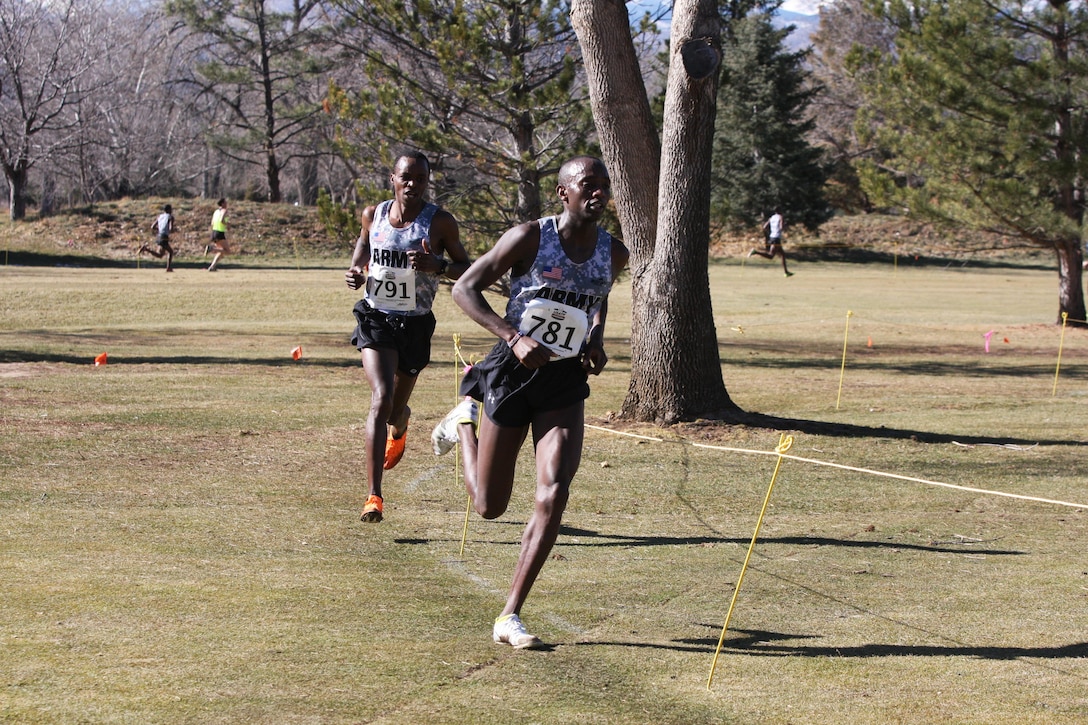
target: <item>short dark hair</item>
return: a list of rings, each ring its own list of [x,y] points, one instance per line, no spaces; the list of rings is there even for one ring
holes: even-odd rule
[[[561,186],[565,187],[569,185],[572,177],[581,169],[586,166],[595,167],[607,176],[608,172],[607,168],[603,161],[599,158],[587,155],[581,155],[572,158],[563,163],[559,170],[557,183]]]
[[[162,210],[166,213],[172,213],[172,208],[171,204],[165,204]]]
[[[431,169],[431,165],[427,156],[423,152],[416,150],[418,151],[410,151],[400,154],[394,162],[394,167],[403,159],[413,162],[422,162],[426,167],[429,173]]]

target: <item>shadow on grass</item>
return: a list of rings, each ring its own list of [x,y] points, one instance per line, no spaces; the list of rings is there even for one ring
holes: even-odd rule
[[[13,266],[44,267],[99,268],[137,268],[136,258],[128,259],[111,259],[86,255],[66,254],[50,254],[27,251],[12,251],[6,253],[6,264]]]
[[[956,258],[932,255],[907,253],[898,254],[859,247],[850,247],[801,243],[791,248],[787,244],[787,251],[790,261],[805,262],[830,262],[847,264],[896,266],[906,268],[937,268],[958,270],[999,269],[1045,271],[1055,270],[1055,264],[1045,259],[1020,258],[1012,257],[1000,258],[968,257]]]
[[[357,358],[349,356],[344,359],[304,359],[300,361],[293,360],[287,355],[274,358],[255,358],[179,355],[175,356],[132,356],[110,355],[108,364],[112,366],[123,365],[155,364],[168,365],[248,365],[264,367],[279,367],[296,366],[332,368],[358,368],[360,364]],[[0,364],[9,363],[60,363],[78,365],[93,365],[93,359],[86,355],[39,353],[24,351],[0,350]]]
[[[6,266],[105,269],[136,269],[165,271],[165,261],[153,257],[143,257],[139,262],[135,256],[120,258],[113,258],[75,254],[53,254],[20,250],[4,252],[0,259]],[[223,269],[297,270],[300,266],[298,261],[285,253],[281,261],[272,261],[266,256],[261,255],[261,261],[255,264],[247,264],[242,261],[243,255],[231,255],[223,265]],[[178,270],[206,271],[209,259],[193,260],[176,256],[172,267]],[[314,263],[310,260],[304,266],[305,270],[334,270],[342,267],[332,262]]]
[[[893,374],[937,376],[1013,378],[1020,379],[1038,378],[1043,381],[1054,380],[1055,364],[1035,364],[1029,365],[1002,363],[985,364],[976,362],[958,360],[947,362],[929,360],[906,363],[852,359],[848,366],[851,371],[869,371]],[[786,359],[760,358],[730,360],[724,356],[725,347],[719,346],[723,351],[722,359],[725,364],[779,371],[792,371],[804,369],[826,371],[840,371],[842,362],[828,359],[801,359],[797,357]],[[1060,372],[1062,380],[1088,380],[1088,365],[1073,363],[1063,363]]]
[[[737,538],[714,536],[643,536],[623,534],[608,534],[569,526],[562,523],[559,532],[560,536],[576,537],[592,541],[577,541],[561,540],[557,545],[567,548],[582,547],[631,547],[687,546],[711,544],[735,544],[746,547],[750,544],[750,538]],[[934,544],[926,545],[887,541],[865,541],[808,536],[763,537],[759,541],[760,545],[821,546],[866,549],[885,549],[906,550],[930,553],[960,553],[1019,556],[1027,553],[1022,551],[986,548],[977,548],[974,543],[952,546]],[[397,538],[394,543],[405,545],[433,545],[437,540],[429,538]],[[495,523],[522,528],[526,523],[522,521],[507,520]],[[519,544],[518,540],[487,542],[494,544]],[[478,543],[480,539],[472,539]]]
[[[950,657],[963,656],[994,660],[1011,660],[1025,657],[1045,659],[1078,659],[1088,657],[1088,641],[1056,646],[1023,647],[973,646],[965,644],[932,645],[867,644],[853,647],[793,646],[766,643],[793,640],[815,639],[813,635],[796,635],[756,630],[737,630],[746,636],[738,638],[727,638],[726,645],[731,649],[768,656],[787,656],[853,658],[901,656],[933,656]],[[707,644],[711,651],[717,646],[717,639],[678,640],[696,645]]]
[[[644,536],[621,534],[608,534],[561,525],[560,535],[596,539],[591,543],[563,541],[562,547],[601,547],[684,546],[708,544],[736,544],[746,547],[750,544],[750,538],[736,538],[709,536],[676,537],[672,536]],[[797,546],[828,546],[848,548],[908,550],[937,553],[965,553],[995,555],[1024,555],[1024,551],[975,548],[970,543],[959,546],[924,545],[887,541],[864,541],[808,536],[786,536],[780,537],[760,538],[759,543],[764,546],[774,544]]]
[[[1083,440],[1041,439],[1032,440],[1005,436],[985,436],[942,433],[908,429],[893,428],[790,418],[748,412],[739,410],[723,412],[717,420],[694,423],[684,423],[688,427],[695,428],[728,424],[767,429],[782,432],[795,432],[830,437],[888,439],[897,440],[910,440],[921,443],[940,444],[1034,446],[1038,445],[1083,447],[1087,444]]]
[[[1082,659],[1088,657],[1088,641],[1056,646],[1022,647],[974,646],[965,644],[933,645],[868,644],[857,646],[818,646],[767,644],[787,641],[816,639],[817,635],[801,635],[755,630],[729,630],[722,648],[738,653],[780,657],[823,657],[846,658],[899,657],[969,657],[992,660],[1012,660],[1022,658],[1055,659]],[[615,646],[658,649],[711,654],[717,649],[718,638],[673,639],[673,646],[646,642],[578,642],[575,646]]]

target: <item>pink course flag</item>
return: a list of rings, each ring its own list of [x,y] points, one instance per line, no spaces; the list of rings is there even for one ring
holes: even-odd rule
[[[991,338],[995,331],[991,330],[984,334],[985,341],[984,348],[986,353],[990,353],[990,342]]]

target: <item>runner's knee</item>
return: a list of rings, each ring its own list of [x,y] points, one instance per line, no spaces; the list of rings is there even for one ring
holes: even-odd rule
[[[570,486],[569,482],[552,481],[544,484],[538,483],[536,493],[536,507],[547,515],[562,514],[568,501]]]

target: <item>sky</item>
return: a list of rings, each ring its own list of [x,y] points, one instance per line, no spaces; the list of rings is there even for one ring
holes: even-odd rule
[[[817,15],[820,5],[824,4],[821,0],[787,0],[782,4],[782,9],[787,11],[810,15]]]
[[[827,0],[785,0],[782,6],[783,10],[804,14],[814,15],[817,14],[819,6]],[[655,7],[661,4],[661,0],[634,0],[629,2],[631,15],[640,15],[644,8],[649,7]]]

